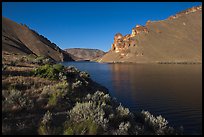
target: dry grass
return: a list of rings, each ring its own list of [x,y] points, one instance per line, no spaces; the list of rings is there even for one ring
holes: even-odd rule
[[[2,119],[3,123],[2,127],[2,133],[5,134],[13,134],[20,133],[24,134],[25,130],[28,134],[34,132],[28,130],[32,130],[37,127],[36,123],[40,118],[42,114],[34,109],[33,111],[30,111],[29,106],[28,106],[23,107],[25,108],[24,110],[15,103],[14,101],[12,104],[13,99],[8,96],[11,96],[11,92],[13,94],[21,93],[17,101],[19,101],[19,99],[22,99],[23,103],[27,102],[25,103],[27,104],[29,100],[34,103],[35,103],[34,99],[38,99],[45,86],[52,85],[58,83],[57,81],[53,81],[48,79],[37,77],[32,76],[30,72],[35,68],[39,66],[40,65],[34,64],[33,64],[28,61],[27,62],[22,60],[25,56],[17,54],[14,54],[6,52],[2,52],[2,65],[6,66],[4,70],[2,66],[2,93],[4,95],[2,98],[2,104],[5,105],[2,109],[2,115],[3,115]],[[30,123],[30,119],[28,118],[27,120],[26,116],[33,116],[34,114],[35,118],[35,124]],[[18,127],[19,123],[24,123],[27,122],[26,127],[27,128],[21,127],[23,126]],[[7,102],[6,99],[10,99]],[[17,118],[19,117],[20,119]]]
[[[56,81],[52,81],[47,79],[36,77],[31,76],[30,72],[35,68],[39,66],[38,65],[27,62],[19,61],[21,60],[23,56],[18,54],[16,55],[6,52],[2,52],[2,59],[3,57],[2,63],[3,65],[7,65],[6,69],[3,71],[2,72],[2,90],[10,90],[12,89],[29,91],[32,92],[37,93],[39,92],[41,88],[48,85],[57,83]],[[11,62],[15,62],[15,65],[11,65]]]
[[[2,81],[2,90],[16,89],[17,90],[25,90],[29,92],[29,91],[36,94],[37,93],[39,93],[41,91],[42,87],[53,84],[58,83],[55,81],[51,81],[44,78],[35,77],[29,76],[30,77],[20,76],[13,76],[9,77],[4,77],[4,79]]]

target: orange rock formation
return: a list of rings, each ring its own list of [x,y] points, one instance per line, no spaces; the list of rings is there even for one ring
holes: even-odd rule
[[[132,37],[134,37],[143,32],[146,33],[148,33],[148,31],[147,27],[139,25],[136,25],[136,27],[132,29],[132,33],[130,34],[128,34],[124,36],[120,33],[117,33],[114,37],[114,44],[113,42],[111,50],[117,52],[115,53],[125,51],[128,47],[132,46],[136,46],[137,44],[136,40],[133,40]]]

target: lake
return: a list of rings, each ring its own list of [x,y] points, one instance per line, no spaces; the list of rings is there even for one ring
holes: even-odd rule
[[[169,124],[174,127],[184,126],[184,134],[202,134],[202,64],[195,65],[179,64],[113,64],[90,62],[63,62],[62,64],[66,66],[72,65],[78,68],[79,70],[88,72],[93,80],[99,83],[109,89],[111,96],[116,97],[124,106],[129,108],[131,111],[135,111],[148,110],[151,114],[156,115],[161,115],[168,120]]]

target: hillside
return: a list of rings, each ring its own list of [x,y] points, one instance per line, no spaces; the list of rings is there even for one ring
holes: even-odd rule
[[[67,53],[62,50],[55,44],[50,42],[48,39],[41,35],[36,32],[37,31],[32,30],[25,25],[21,24],[19,24],[7,18],[3,17],[2,18],[2,50],[5,51],[12,53],[15,53],[25,55],[32,54],[38,56],[43,56],[48,57],[56,61],[68,61],[73,60],[68,53]]]
[[[73,58],[75,60],[96,60],[106,54],[105,53],[105,52],[101,50],[97,49],[93,49],[81,48],[68,48],[70,49],[65,49],[65,51],[69,53]]]
[[[132,34],[130,34],[123,36],[119,33],[116,34],[114,38],[114,43],[113,43],[110,51],[99,60],[99,62],[123,62],[146,63],[202,63],[202,6],[196,6],[198,7],[193,7],[179,13],[164,20],[158,21],[147,21],[145,26],[136,25],[136,27],[132,29]]]

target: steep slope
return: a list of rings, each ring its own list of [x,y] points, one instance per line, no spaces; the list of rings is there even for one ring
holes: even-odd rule
[[[168,19],[159,21],[147,21],[146,26],[142,26],[138,25],[132,29],[132,34],[130,34],[123,36],[119,33],[116,34],[114,38],[114,42],[110,51],[99,60],[101,62],[124,62],[147,63],[171,63],[186,62],[190,63],[195,62],[202,63],[202,6],[197,6],[186,10],[179,13],[174,16],[170,16]]]
[[[38,33],[33,30],[29,29],[26,25],[21,25],[11,20],[4,17],[2,17],[2,50],[5,51],[13,53],[28,54],[33,54],[37,56],[44,56],[49,57],[56,61],[68,61],[73,60],[68,53],[67,53],[62,50],[56,45],[55,44],[50,42],[48,39],[43,36],[38,34]]]
[[[94,49],[78,48],[68,48],[70,49],[65,49],[65,51],[72,55],[73,59],[78,60],[95,60],[103,56],[103,54],[104,56],[106,52],[103,51],[98,49]]]

